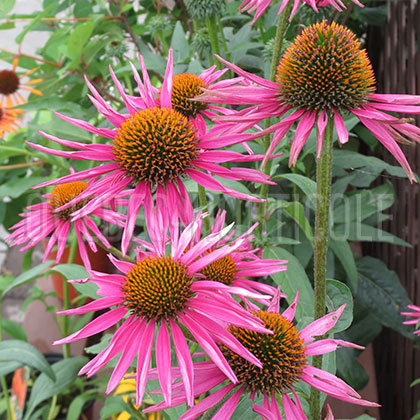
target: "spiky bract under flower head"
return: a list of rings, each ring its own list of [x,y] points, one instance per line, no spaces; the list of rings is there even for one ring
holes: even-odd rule
[[[204,20],[221,14],[225,5],[225,0],[188,0],[187,5],[186,3],[188,13],[192,19]]]
[[[145,182],[151,184],[160,184],[164,185],[166,181],[174,181],[185,174],[185,170],[191,167],[191,163],[199,152],[197,145],[199,141],[194,127],[185,116],[177,111],[166,108],[153,107],[138,112],[122,123],[121,127],[117,129],[118,135],[114,138],[113,152],[116,160],[127,174],[132,177],[134,182],[138,184]]]
[[[171,100],[173,109],[178,111],[188,117],[194,117],[199,113],[208,107],[205,102],[195,101],[190,100],[203,93],[203,88],[207,88],[208,84],[205,82],[198,75],[187,73],[174,75],[173,79],[172,96]]]
[[[175,319],[178,313],[184,309],[187,301],[193,294],[191,287],[192,278],[188,273],[187,266],[179,261],[167,256],[149,256],[137,262],[126,276],[122,288],[126,305],[133,313],[151,319]]]
[[[307,363],[303,341],[300,337],[298,329],[289,321],[279,313],[260,310],[252,313],[264,321],[264,326],[273,331],[273,335],[260,333],[233,326],[229,326],[229,331],[249,350],[261,361],[263,368],[255,366],[233,352],[224,347],[220,348],[225,356],[242,386],[249,391],[271,395],[274,392],[286,392],[299,378]]]
[[[325,20],[307,27],[294,41],[287,50],[280,62],[277,69],[276,81],[280,86],[280,98],[287,104],[294,107],[312,110],[323,110],[356,108],[367,101],[367,96],[375,90],[375,79],[371,64],[365,50],[360,49],[361,43],[352,32],[345,27],[334,22],[328,24]]]
[[[202,269],[201,273],[205,276],[206,280],[217,281],[227,285],[231,285],[235,278],[235,276],[238,270],[235,262],[230,254],[224,257],[219,259],[208,265]]]
[[[68,203],[75,198],[85,190],[88,186],[88,184],[82,181],[76,181],[55,186],[51,192],[51,195],[49,199],[50,205],[52,209],[56,209]],[[85,200],[77,203],[68,208],[62,210],[57,213],[58,217],[59,217],[65,220],[69,220],[71,213],[72,213],[81,208],[86,204]]]

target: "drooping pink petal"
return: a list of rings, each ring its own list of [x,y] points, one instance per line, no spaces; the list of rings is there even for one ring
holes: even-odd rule
[[[243,388],[239,388],[220,408],[217,412],[212,418],[212,420],[228,420],[230,419],[238,404],[240,399],[243,392]]]
[[[158,372],[159,382],[162,388],[164,398],[168,405],[171,405],[171,401],[172,393],[171,388],[172,384],[171,367],[171,344],[168,329],[165,320],[162,320],[160,326],[157,336],[156,341],[155,351],[156,355],[156,363]]]
[[[336,129],[339,142],[342,144],[346,143],[348,140],[349,136],[342,117],[339,112],[340,111],[334,110],[333,109],[334,119],[334,124]]]
[[[324,109],[319,115],[317,121],[318,136],[317,137],[317,158],[320,158],[322,149],[323,142],[325,131],[328,121],[328,117],[327,113]]]

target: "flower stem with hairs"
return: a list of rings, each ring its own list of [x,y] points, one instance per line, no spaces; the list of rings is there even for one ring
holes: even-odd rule
[[[328,122],[324,135],[323,144],[321,155],[317,162],[316,182],[317,186],[315,224],[314,268],[314,277],[315,299],[314,318],[317,319],[325,315],[326,285],[326,261],[328,245],[329,219],[329,211],[331,191],[333,136],[333,129],[334,125],[332,115],[329,115]],[[320,398],[320,392],[314,388],[311,388],[310,410],[311,420],[319,420],[321,415]],[[322,354],[314,357],[312,363],[314,367],[322,369]]]

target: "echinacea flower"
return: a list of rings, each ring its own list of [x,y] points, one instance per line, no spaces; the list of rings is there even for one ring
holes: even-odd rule
[[[329,404],[327,404],[327,414],[325,418],[325,420],[334,420],[334,416],[331,408]]]
[[[412,305],[408,305],[407,308],[412,310],[414,312],[401,312],[401,315],[406,316],[414,318],[409,320],[403,322],[403,324],[408,325],[416,325],[416,326],[420,324],[420,306]],[[420,329],[418,329],[413,332],[413,334],[420,336]]]
[[[32,85],[41,82],[43,79],[34,79],[24,82],[21,80],[30,75],[39,68],[34,68],[19,76],[16,71],[18,60],[16,57],[13,61],[13,65],[12,70],[5,69],[0,71],[0,106],[6,105],[7,109],[16,105],[26,103],[26,99],[21,95],[20,90],[27,91],[42,96],[42,92],[32,87]]]
[[[386,112],[400,112],[406,114],[420,114],[420,96],[397,94],[376,94],[374,74],[365,50],[360,49],[360,42],[350,30],[334,22],[330,24],[324,21],[306,27],[289,47],[280,61],[277,69],[276,82],[272,82],[244,71],[238,67],[221,59],[230,68],[246,79],[255,83],[250,86],[238,86],[206,92],[202,99],[211,102],[231,104],[259,104],[237,112],[236,115],[219,118],[241,124],[241,130],[246,129],[269,117],[283,117],[280,121],[256,134],[259,136],[274,132],[273,138],[266,155],[270,155],[294,123],[298,122],[290,153],[290,165],[296,164],[298,156],[313,128],[318,128],[317,147],[317,156],[320,156],[324,134],[328,121],[332,118],[340,144],[347,143],[349,135],[344,123],[343,115],[354,114],[397,160],[407,173],[411,181],[415,179],[407,160],[397,142],[420,142],[420,129],[411,123],[406,118],[400,119]]]
[[[265,327],[274,332],[270,335],[235,326],[229,326],[228,330],[262,362],[263,368],[251,364],[221,344],[221,349],[238,379],[237,384],[231,382],[220,387],[219,386],[229,378],[210,361],[194,363],[195,378],[194,393],[196,397],[218,387],[218,389],[203,399],[181,416],[178,420],[187,420],[194,419],[211,408],[229,394],[227,399],[215,415],[218,420],[230,419],[242,395],[248,395],[253,402],[252,409],[265,418],[271,420],[282,420],[277,398],[281,399],[286,420],[307,420],[294,386],[301,381],[333,397],[355,404],[370,406],[375,406],[379,404],[363,400],[358,393],[342,380],[327,371],[310,366],[307,361],[308,356],[324,354],[334,351],[340,347],[352,347],[360,349],[358,345],[338,339],[321,339],[315,341],[315,337],[325,334],[334,326],[344,310],[344,305],[337,310],[314,321],[300,331],[293,323],[298,298],[298,294],[293,303],[280,314],[279,309],[279,299],[276,295],[267,310],[261,310],[253,305],[252,313],[264,322]],[[164,401],[146,409],[145,413],[160,410],[186,402],[186,396],[181,383],[175,383],[173,387],[174,394],[171,405]],[[263,403],[260,407],[253,401],[257,395],[263,395]],[[155,377],[155,372],[151,371],[151,378]]]
[[[25,251],[34,246],[50,235],[42,262],[46,261],[54,245],[58,246],[56,261],[58,263],[65,249],[70,229],[73,226],[78,239],[79,251],[86,268],[90,270],[90,263],[84,239],[88,242],[90,248],[96,253],[97,248],[91,233],[99,239],[108,249],[111,245],[91,217],[95,216],[105,221],[123,227],[125,217],[117,212],[105,207],[95,209],[92,213],[84,213],[72,223],[71,214],[82,207],[84,202],[77,203],[64,210],[58,210],[62,205],[69,202],[88,188],[88,184],[82,181],[77,181],[55,186],[51,192],[42,196],[48,200],[28,207],[26,212],[19,215],[24,218],[9,229],[14,230],[5,240],[11,242],[10,246],[19,245],[24,245],[19,251]],[[104,202],[103,207],[108,203]]]
[[[311,6],[314,11],[318,12],[318,7],[325,7],[330,5],[337,9],[340,12],[347,7],[345,5],[341,0],[283,0],[278,14],[279,16],[283,11],[290,1],[293,1],[293,7],[290,15],[289,20],[291,20],[295,14],[301,2],[302,3],[307,4]],[[254,17],[251,23],[252,26],[256,21],[265,11],[269,7],[273,0],[244,0],[241,4],[239,8],[240,11],[248,11],[249,14],[255,11]],[[361,7],[365,7],[357,0],[350,0],[354,3]]]
[[[15,132],[18,127],[18,123],[21,122],[19,115],[24,113],[24,111],[20,109],[2,108],[0,106],[0,138],[3,138],[5,134],[11,132]]]
[[[92,102],[103,115],[114,125],[116,129],[97,128],[87,122],[57,114],[66,121],[95,134],[112,140],[112,144],[90,144],[60,139],[41,132],[43,136],[76,151],[62,151],[27,142],[33,147],[43,152],[74,159],[84,159],[108,163],[51,181],[45,182],[37,187],[102,176],[92,184],[67,207],[92,195],[96,195],[86,206],[91,210],[99,206],[102,200],[111,198],[130,185],[135,185],[134,191],[129,199],[127,211],[127,220],[122,239],[122,251],[125,256],[134,228],[138,212],[143,203],[147,192],[156,192],[156,203],[164,217],[173,220],[179,217],[186,226],[193,218],[193,211],[189,196],[183,182],[188,177],[205,188],[225,193],[237,198],[253,201],[262,201],[252,196],[239,192],[222,184],[214,175],[231,180],[244,180],[272,184],[268,176],[254,169],[241,167],[227,168],[218,164],[228,162],[246,162],[262,160],[263,155],[246,155],[225,149],[225,147],[245,141],[251,138],[250,134],[227,134],[216,137],[213,128],[208,131],[204,122],[199,119],[194,123],[173,107],[173,72],[172,51],[170,51],[164,80],[159,96],[151,83],[141,55],[140,61],[143,77],[142,82],[133,64],[132,68],[140,94],[138,98],[126,95],[120,83],[111,69],[111,75],[118,90],[124,100],[129,114],[120,114],[105,102],[90,82],[86,81],[93,95]],[[203,79],[210,81],[212,77],[208,76]],[[146,215],[150,213],[146,208]]]
[[[82,314],[110,307],[114,308],[90,322],[80,330],[63,339],[56,341],[55,344],[68,343],[98,333],[122,321],[108,346],[82,368],[79,374],[86,373],[91,376],[121,352],[120,357],[108,383],[107,392],[111,392],[118,384],[129,368],[137,354],[136,387],[136,405],[140,404],[144,395],[152,352],[154,347],[158,377],[166,402],[171,403],[172,385],[171,336],[188,404],[193,406],[193,390],[194,382],[191,356],[183,330],[187,329],[210,358],[234,384],[238,380],[217,343],[221,343],[253,364],[262,365],[225,327],[230,324],[270,334],[258,318],[248,312],[229,295],[234,294],[246,297],[257,297],[261,296],[242,289],[196,278],[197,274],[207,265],[233,251],[235,247],[227,245],[211,251],[212,247],[229,232],[231,226],[209,235],[196,242],[191,242],[199,223],[195,220],[182,231],[177,230],[170,237],[161,214],[152,210],[146,221],[151,243],[144,243],[144,251],[139,253],[135,264],[119,260],[110,255],[110,260],[122,274],[108,274],[92,271],[90,281],[98,285],[97,294],[103,297],[82,307],[61,312],[67,314]],[[147,192],[146,200],[152,201],[151,193]]]
[[[262,293],[273,296],[276,292],[276,288],[263,282],[249,279],[249,277],[261,277],[287,270],[287,260],[264,259],[258,254],[262,251],[258,248],[253,249],[252,242],[253,237],[252,233],[258,224],[256,224],[239,236],[234,238],[235,231],[231,231],[231,233],[218,241],[211,249],[215,250],[228,244],[235,248],[232,252],[214,261],[203,268],[200,273],[206,280],[219,282],[229,286],[232,286],[244,289],[254,293]],[[211,232],[215,233],[223,228],[225,224],[226,211],[224,210],[217,213]],[[199,227],[196,233],[196,241],[199,240],[203,221],[199,220]],[[255,300],[267,304],[268,300],[260,298],[255,298]],[[288,297],[281,293],[280,297]]]

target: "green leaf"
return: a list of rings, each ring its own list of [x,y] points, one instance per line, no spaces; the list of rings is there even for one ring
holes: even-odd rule
[[[112,338],[112,334],[106,334],[101,337],[101,338],[100,342],[91,346],[85,348],[86,353],[91,354],[97,354],[104,350],[110,343],[110,342]]]
[[[11,198],[16,198],[20,196],[24,193],[29,190],[34,186],[46,180],[44,177],[36,176],[29,176],[31,177],[20,178],[16,178],[0,186],[0,197],[4,197],[7,196]]]
[[[16,44],[21,44],[23,40],[26,35],[42,18],[46,16],[53,10],[57,3],[58,2],[54,2],[47,7],[40,13],[36,13],[34,18],[15,39]]]
[[[32,345],[24,341],[16,340],[7,340],[0,342],[0,361],[17,362],[21,364],[29,366],[43,372],[44,375],[49,377],[55,380],[55,375],[49,364],[43,355]]]
[[[304,206],[298,202],[289,202],[282,200],[278,200],[278,207],[287,213],[298,225],[302,230],[312,245],[313,243],[313,232],[310,224],[307,218],[306,218]]]
[[[330,239],[329,246],[332,250],[342,265],[346,273],[351,285],[353,291],[357,291],[357,269],[355,260],[350,246],[348,242],[344,240],[343,241]]]
[[[113,414],[118,414],[125,411],[128,411],[129,407],[127,403],[125,403],[121,396],[111,396],[106,398],[105,403],[100,412],[100,419],[105,420],[111,418]]]
[[[1,321],[2,327],[4,332],[14,339],[23,341],[27,341],[27,337],[26,332],[22,325],[7,319],[2,318]]]
[[[68,408],[66,420],[78,420],[83,410],[83,408],[86,403],[87,402],[96,398],[96,395],[88,394],[83,394],[79,395],[75,398],[73,400]]]
[[[16,0],[0,0],[0,12],[3,17],[6,17],[9,12],[11,12],[15,5]]]
[[[38,265],[23,273],[16,277],[12,283],[3,291],[2,296],[3,297],[11,290],[17,287],[27,283],[39,277],[54,261],[46,261],[45,263]]]
[[[331,233],[331,237],[337,240],[376,242],[381,242],[408,247],[412,247],[412,245],[392,234],[383,230],[363,223],[352,222],[350,223],[335,225]]]
[[[406,320],[400,313],[406,309],[408,304],[412,304],[396,273],[388,269],[384,263],[376,258],[369,257],[365,257],[357,261],[359,287],[355,296],[357,303],[370,312],[376,321],[385,326],[393,329],[411,339],[417,338],[412,333],[412,328],[401,324]]]
[[[72,280],[85,279],[90,277],[88,273],[84,267],[80,265],[76,264],[61,264],[53,267],[52,271],[56,272],[60,274],[67,280]],[[98,299],[99,297],[96,292],[98,290],[98,286],[94,282],[86,281],[87,282],[76,283],[72,283],[75,289],[82,295],[90,297],[94,299]]]
[[[184,61],[189,58],[189,45],[187,40],[186,35],[183,29],[180,21],[177,21],[173,33],[171,41],[171,45],[173,49],[173,55],[174,63],[179,63]]]
[[[94,24],[92,21],[88,21],[81,24],[77,25],[71,34],[67,42],[67,54],[71,59],[75,59],[79,58],[82,52],[83,48],[91,36],[94,28]]]
[[[352,387],[357,390],[364,388],[367,384],[369,380],[369,377],[362,365],[357,361],[358,352],[351,348],[342,348],[336,351],[337,363],[337,370],[341,378]]]
[[[289,180],[302,190],[302,192],[306,195],[312,208],[316,208],[316,182],[311,179],[306,177],[302,175],[290,173],[286,173],[278,176],[278,178],[283,179]]]
[[[62,360],[52,365],[52,369],[57,379],[54,381],[44,374],[41,374],[34,382],[28,404],[26,413],[24,419],[28,419],[36,407],[42,402],[55,395],[59,394],[65,390],[76,380],[78,371],[89,360],[85,357],[74,357]]]
[[[345,330],[351,325],[353,318],[353,298],[350,289],[343,283],[337,280],[331,279],[327,279],[326,282],[327,288],[327,292],[326,305],[329,311],[332,312],[338,309],[341,305],[346,304],[346,306],[342,314],[334,327],[330,331],[331,333],[338,332]]]
[[[313,316],[314,300],[313,289],[304,269],[297,258],[284,249],[276,247],[266,247],[263,253],[263,257],[284,260],[288,260],[288,269],[285,271],[271,275],[271,276],[278,285],[281,285],[281,290],[288,295],[287,302],[291,304],[298,290],[300,291],[300,297],[296,312],[297,320],[304,316]]]
[[[4,376],[15,371],[17,369],[23,366],[23,364],[19,362],[13,361],[12,362],[8,361],[0,361],[0,376]]]

